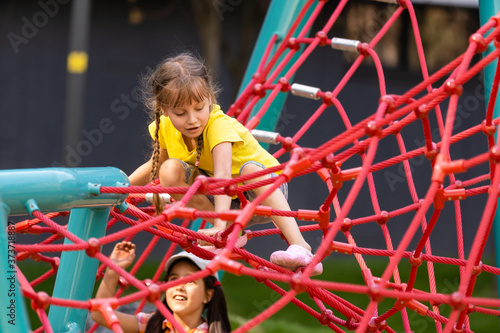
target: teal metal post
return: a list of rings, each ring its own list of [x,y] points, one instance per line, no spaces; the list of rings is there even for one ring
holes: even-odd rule
[[[277,43],[269,56],[272,57],[282,39],[289,30],[302,8],[306,4],[307,0],[272,0],[269,7],[260,32],[241,85],[239,95],[249,82],[256,71],[271,37],[277,33],[278,37]],[[286,99],[286,94],[278,94],[269,109],[263,117],[257,127],[259,129],[269,131],[274,131],[280,117],[282,109]],[[256,104],[251,114],[250,118],[257,113],[264,103],[263,99]],[[287,65],[283,70],[283,74],[290,70],[291,65]],[[293,63],[299,56],[299,51],[290,62]],[[296,35],[302,29],[303,23],[297,28]],[[261,143],[265,149],[269,145]]]
[[[480,22],[483,26],[493,16],[497,15],[500,11],[500,1],[496,0],[479,0],[479,6]],[[491,88],[496,70],[496,63],[492,63],[484,69],[484,79],[486,106],[488,102],[491,94]],[[495,245],[496,261],[497,267],[500,267],[500,214],[497,209],[494,219],[494,233]],[[500,106],[498,96],[497,97],[497,102],[494,111],[494,118],[500,117]],[[500,297],[500,277],[497,277],[497,292]],[[494,49],[494,46],[490,43],[485,54],[486,55]]]
[[[29,199],[34,200],[41,212],[53,212],[66,211],[76,207],[97,207],[118,205],[126,199],[127,195],[123,194],[99,194],[100,186],[128,186],[128,178],[120,169],[110,167],[102,168],[51,168],[8,170],[0,170],[0,192],[3,196],[3,200],[10,210],[10,215],[25,215],[27,211],[26,205]]]
[[[89,300],[92,296],[99,262],[97,259],[89,257],[84,251],[67,251],[62,253],[59,267],[53,291],[53,297],[74,300]],[[68,231],[74,234],[83,240],[87,240],[92,237],[99,238],[105,235],[107,223],[109,216],[110,208],[76,208],[71,211],[70,218],[68,224]],[[66,307],[65,308],[52,305],[49,311],[49,320],[55,332],[71,332],[84,331],[88,311]],[[73,244],[67,238],[63,244]]]
[[[106,168],[79,168],[73,169],[57,168],[35,169],[7,170],[0,171],[0,192],[3,196],[3,209],[10,211],[10,215],[19,215],[36,210],[43,212],[54,212],[71,210],[68,226],[68,231],[85,241],[92,237],[99,238],[105,235],[107,222],[110,210],[112,206],[120,205],[126,198],[128,194],[100,194],[100,186],[129,186],[128,177],[119,169],[108,167]],[[83,251],[72,251],[62,253],[54,288],[53,297],[71,300],[88,300],[92,295],[99,261],[90,257]],[[49,312],[49,320],[54,332],[83,332],[88,311],[69,308],[63,308],[56,306],[51,306]],[[2,293],[6,286],[0,285]],[[66,239],[65,244],[73,243]]]
[[[4,301],[0,307],[0,332],[22,333],[31,331],[24,301],[18,282],[15,261],[14,245],[16,236],[15,232],[15,228],[12,224],[13,231],[8,227],[8,218],[9,210],[0,197],[0,267],[2,267],[4,273],[0,279],[0,289],[2,292],[1,297]]]
[[[254,47],[253,51],[238,93],[240,95],[255,73],[264,54],[267,46],[272,36],[276,34],[280,37],[270,55],[272,57],[278,46],[281,38],[285,36],[301,9],[308,0],[272,0],[267,12],[256,43]],[[258,129],[270,131],[274,131],[286,99],[286,94],[281,94],[277,96],[257,127]],[[250,116],[250,118],[257,113],[264,103],[262,99],[256,105]],[[201,218],[194,221],[191,227],[192,230],[197,230],[201,223]],[[292,66],[288,65],[283,70],[283,74]],[[259,143],[267,150],[268,144],[264,143]],[[292,63],[298,56],[297,54],[291,61]],[[296,29],[300,31],[302,24]]]

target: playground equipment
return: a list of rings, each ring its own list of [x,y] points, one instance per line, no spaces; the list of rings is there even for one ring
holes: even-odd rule
[[[324,8],[325,1],[288,1],[280,32],[265,24],[257,49],[261,56],[254,56],[239,97],[227,112],[252,129],[260,129],[253,134],[266,142],[282,145],[274,156],[289,159],[280,166],[251,175],[226,180],[198,177],[190,188],[163,188],[155,185],[132,187],[122,172],[113,168],[8,170],[0,172],[1,220],[5,246],[1,251],[3,267],[9,267],[14,246],[17,261],[36,259],[48,262],[53,267],[36,281],[27,282],[22,271],[16,270],[14,286],[29,298],[43,325],[35,331],[72,332],[82,331],[87,310],[101,310],[116,333],[121,331],[112,310],[121,305],[141,300],[140,309],[148,300],[161,311],[167,311],[158,299],[167,284],[158,282],[164,264],[178,246],[212,261],[205,273],[219,271],[255,277],[283,297],[235,331],[245,333],[291,302],[318,319],[319,323],[337,332],[348,330],[359,332],[394,332],[390,322],[397,316],[403,323],[405,332],[413,331],[408,309],[429,319],[437,332],[473,332],[471,314],[476,313],[499,316],[499,296],[476,297],[473,290],[479,274],[500,275],[500,268],[483,263],[483,253],[492,228],[500,189],[500,147],[494,142],[498,125],[497,100],[500,70],[494,67],[499,60],[500,17],[493,1],[481,1],[481,27],[470,37],[469,46],[462,55],[431,75],[427,71],[414,8],[410,0],[386,1],[393,3],[394,12],[371,41],[358,41],[328,35],[349,1],[341,0],[323,27],[308,36],[313,23]],[[300,227],[302,232],[321,231],[322,240],[312,263],[301,272],[290,272],[233,244],[252,215],[281,215],[292,216],[308,223]],[[422,71],[422,82],[403,94],[387,92],[383,67],[374,47],[403,12],[407,12],[411,20]],[[318,47],[331,47],[333,52],[354,52],[358,56],[338,83],[327,90],[293,81],[294,74]],[[308,174],[317,174],[324,182],[329,194],[315,209],[301,209],[285,212],[260,205],[263,199],[283,183]],[[339,95],[366,57],[372,57],[376,71],[381,98],[370,116],[354,124]],[[293,137],[284,137],[259,127],[268,111],[279,109],[287,93],[314,100],[316,109],[311,117]],[[487,105],[482,122],[469,125],[466,130],[454,134],[454,125],[458,118],[457,109],[465,84],[482,71],[486,70]],[[253,202],[244,202],[242,210],[217,213],[193,210],[185,205],[194,194],[237,194],[264,185],[272,187]],[[358,263],[365,284],[359,285],[310,278],[312,267],[335,251],[350,256]],[[152,234],[152,240],[130,273],[116,267],[99,251],[102,245],[133,237],[139,232]],[[377,174],[397,165],[402,167],[410,198],[407,204],[391,209],[381,206],[377,197]],[[431,237],[444,209],[452,206],[455,212],[456,257],[433,256]],[[346,131],[315,147],[301,147],[300,139],[326,110],[340,114]],[[125,282],[139,290],[131,294],[103,301],[90,299],[95,280],[107,266],[117,270]],[[464,248],[461,203],[472,198],[482,198],[482,215],[472,222],[476,227],[472,248]],[[161,237],[171,242],[155,275],[146,283],[133,276]],[[351,231],[367,224],[378,224],[387,247],[375,249],[359,244]],[[234,222],[230,228],[214,237],[203,236],[190,228],[192,221],[217,217]],[[460,282],[456,290],[441,294],[433,271],[438,264],[457,268]],[[147,193],[184,194],[183,200],[169,204],[161,215],[155,217],[150,206],[143,204]],[[2,314],[2,331],[27,332],[26,315],[20,293],[15,292],[17,326],[13,326],[3,320],[9,313]],[[485,136],[484,145],[466,157],[454,155],[453,146],[472,136]],[[363,186],[367,186],[373,214],[352,218],[352,208]],[[424,144],[409,152],[405,145],[405,130],[413,124],[420,124]],[[431,174],[428,179],[414,179],[410,162],[416,158],[427,158]],[[382,275],[374,277],[366,257],[382,256],[390,259]],[[361,308],[338,296],[336,292],[359,293],[369,296],[367,307]],[[34,291],[33,286],[58,271],[53,295]],[[391,220],[405,218],[407,227],[399,243],[391,238]],[[18,244],[22,233],[46,233],[50,236],[40,244]],[[376,154],[395,138],[399,152],[383,160],[375,160]],[[281,170],[281,176],[249,185],[240,185],[243,181]],[[223,250],[217,255],[195,245],[200,238]],[[29,213],[34,218],[12,225],[8,224],[7,216]],[[300,293],[307,293],[318,305],[314,309],[295,298]],[[71,210],[67,228],[54,223],[53,218]],[[248,232],[249,239],[280,233],[277,229]],[[285,1],[272,1],[269,14],[275,19]],[[131,225],[122,231],[106,234],[106,228],[117,223]],[[417,276],[428,280],[429,289],[415,289]],[[410,264],[410,276],[403,281],[399,267]],[[470,177],[468,172],[487,165],[488,172]],[[379,305],[383,300],[392,302],[389,310],[379,313]],[[425,194],[417,191],[415,182],[426,185]],[[61,258],[47,256],[45,252],[61,252]],[[3,281],[0,290],[9,290],[11,283]],[[473,64],[473,55],[482,53],[482,59]],[[286,282],[290,289],[280,288],[275,282]],[[51,244],[59,237],[64,237],[64,244]],[[344,243],[335,239],[340,233],[346,237]],[[171,222],[174,218],[182,219],[181,226]],[[465,174],[465,179],[457,180],[458,174]],[[44,311],[50,303],[49,315]],[[449,310],[443,315],[443,305]]]

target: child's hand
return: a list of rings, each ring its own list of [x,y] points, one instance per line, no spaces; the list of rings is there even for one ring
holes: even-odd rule
[[[121,268],[126,269],[134,261],[135,257],[135,244],[130,242],[122,241],[124,242],[117,243],[114,248],[110,256],[110,260]]]

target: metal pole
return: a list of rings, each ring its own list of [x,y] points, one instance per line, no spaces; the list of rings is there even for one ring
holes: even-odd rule
[[[271,37],[276,34],[279,36],[275,49],[271,52],[270,57],[272,57],[281,41],[280,39],[285,36],[307,0],[273,0],[270,4],[260,32],[241,85],[239,93],[240,95],[244,88],[250,81],[252,76],[256,71]],[[274,131],[278,122],[284,104],[287,96],[286,94],[279,94],[273,102],[257,127],[257,129],[269,131]],[[250,118],[257,113],[264,103],[263,99],[256,104],[251,114]],[[283,70],[283,74],[290,69],[291,65],[287,65]],[[290,62],[291,64],[299,57],[298,52]],[[297,29],[297,36],[303,25],[299,25]],[[260,143],[264,148],[268,148],[268,144]]]
[[[492,17],[496,15],[500,12],[500,2],[497,0],[479,0],[479,6],[480,22],[482,26]],[[491,88],[496,70],[496,63],[490,63],[484,70],[484,81],[486,104],[487,106],[491,93]],[[497,267],[500,267],[500,213],[497,211],[494,218],[494,227],[495,250]],[[500,105],[498,102],[498,96],[494,111],[494,118],[500,117]],[[497,291],[500,297],[500,277],[497,277]],[[491,42],[485,54],[486,55],[494,49],[494,46]]]
[[[18,281],[16,269],[14,248],[15,238],[15,228],[13,225],[8,227],[8,221],[9,207],[2,202],[2,198],[0,196],[0,267],[2,267],[4,274],[0,280],[0,288],[3,301],[0,307],[0,332],[22,333],[31,331],[24,301]]]
[[[62,155],[62,161],[65,161],[65,157],[68,151],[73,151],[78,149],[78,144],[81,138],[81,134],[84,117],[84,107],[86,75],[88,64],[88,46],[91,12],[91,0],[72,0],[69,48],[67,60],[66,93]],[[76,167],[80,165],[67,165],[65,166]]]
[[[53,168],[6,170],[0,170],[0,192],[3,196],[4,203],[9,207],[10,215],[27,215],[26,204],[30,199],[36,202],[41,212],[52,212],[67,211],[73,208],[84,207],[101,207],[118,205],[126,199],[127,194],[99,194],[100,185],[111,186],[128,186],[128,178],[121,170],[111,167],[103,167],[101,168]]]
[[[118,169],[110,167],[104,168],[82,168],[74,169],[56,168],[34,169],[8,170],[0,171],[0,192],[4,198],[0,202],[0,228],[0,238],[2,246],[0,251],[2,268],[9,267],[7,262],[3,263],[9,256],[3,251],[7,250],[7,242],[3,241],[6,236],[5,220],[8,212],[11,216],[31,213],[36,210],[43,212],[53,212],[71,210],[67,230],[85,242],[91,237],[99,238],[104,236],[111,207],[122,204],[128,194],[100,194],[100,186],[112,186],[125,187],[129,185],[129,181],[125,173]],[[90,257],[83,251],[71,251],[62,253],[54,288],[53,297],[70,300],[88,300],[92,295],[99,261]],[[87,310],[51,306],[49,313],[49,320],[54,332],[83,332],[87,315]],[[10,284],[0,280],[0,291],[3,295],[7,295]],[[19,316],[24,315],[20,307],[25,303],[22,299],[16,302],[19,306]],[[72,244],[67,238],[63,244]],[[9,328],[5,332],[18,332]],[[23,317],[23,324],[28,322]],[[30,331],[25,328],[22,332]]]
[[[60,264],[53,291],[53,297],[71,300],[89,300],[92,296],[99,262],[97,259],[89,257],[84,251],[64,251],[61,256]],[[107,223],[109,216],[110,208],[77,208],[71,210],[70,218],[68,224],[68,231],[80,238],[80,239],[87,240],[92,237],[99,238],[105,236]],[[54,332],[71,332],[84,331],[86,319],[88,314],[87,310],[51,305],[48,317]],[[70,240],[65,239],[64,244],[73,244]]]

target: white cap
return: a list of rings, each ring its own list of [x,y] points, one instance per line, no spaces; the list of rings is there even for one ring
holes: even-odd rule
[[[203,270],[207,267],[210,262],[209,260],[206,260],[199,257],[191,253],[184,251],[181,252],[170,257],[167,261],[165,265],[165,271],[168,271],[171,265],[175,263],[177,261],[183,258],[190,260],[191,262],[201,270]],[[219,277],[216,271],[213,275],[219,282]]]

